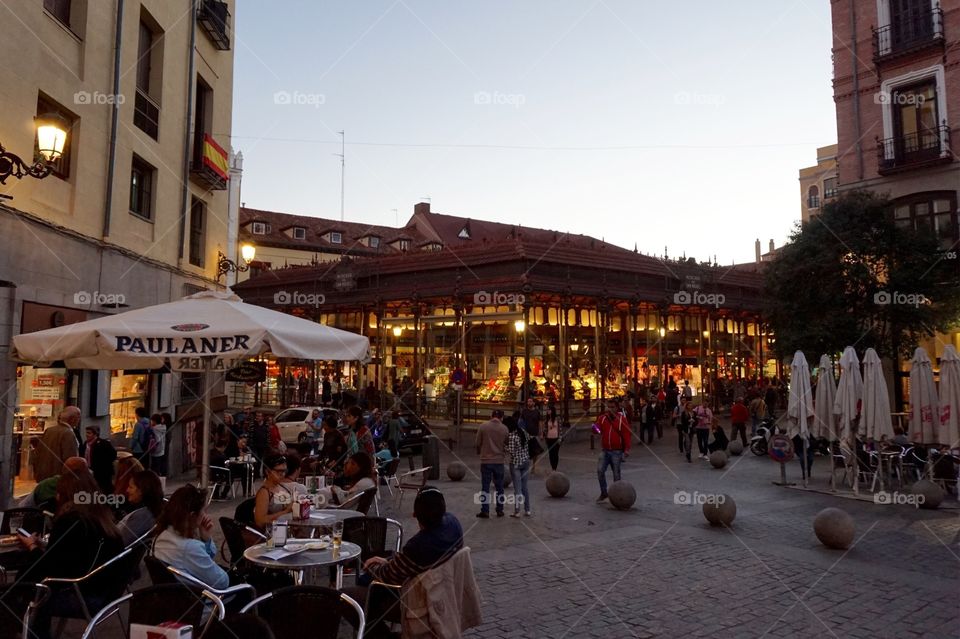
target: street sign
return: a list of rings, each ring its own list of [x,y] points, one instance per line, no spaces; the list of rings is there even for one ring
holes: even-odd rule
[[[794,456],[794,449],[792,440],[786,434],[775,434],[770,439],[768,456],[773,460],[782,463],[786,463],[793,460]]]

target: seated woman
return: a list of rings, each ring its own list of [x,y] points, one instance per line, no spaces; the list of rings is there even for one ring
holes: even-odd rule
[[[49,577],[70,578],[82,577],[120,553],[124,546],[109,507],[98,502],[99,486],[88,470],[63,473],[57,482],[56,493],[57,508],[46,551],[37,535],[17,537],[29,554],[29,565],[18,573],[18,581],[37,582]],[[52,616],[80,614],[81,606],[72,589],[57,589],[38,612],[33,630],[42,639],[50,637],[50,621]],[[108,590],[104,579],[94,579],[86,585],[88,608],[97,609],[108,603],[105,596],[101,602],[95,593]]]
[[[376,458],[378,469],[386,465],[393,460],[400,456],[395,443],[391,440],[384,440],[380,445],[380,450],[376,453]]]
[[[277,519],[293,512],[293,491],[292,487],[285,485],[288,471],[287,459],[283,454],[273,453],[264,458],[265,480],[255,495],[254,516],[254,524],[263,531]]]
[[[144,470],[143,466],[139,460],[129,452],[121,451],[117,457],[117,477],[114,487],[114,495],[127,496],[127,487],[135,474]],[[117,512],[117,516],[121,518],[136,508],[125,500],[117,500],[118,504],[114,507]]]
[[[319,492],[321,506],[323,503],[339,505],[365,490],[375,487],[373,466],[370,456],[363,452],[358,452],[348,458],[344,465],[345,487],[336,486],[321,488]]]
[[[161,481],[157,474],[149,470],[143,470],[133,476],[127,487],[127,500],[135,509],[123,518],[118,525],[125,546],[146,534],[153,528],[163,508],[163,491]]]
[[[224,589],[230,585],[226,571],[215,562],[216,548],[213,542],[213,521],[205,512],[206,497],[203,491],[190,483],[176,490],[170,498],[157,521],[156,528],[159,532],[154,544],[154,554],[156,558],[187,573],[215,589]]]
[[[715,422],[712,427],[714,437],[714,441],[708,445],[709,452],[712,453],[718,450],[726,450],[729,443],[729,439],[723,429],[718,422]]]

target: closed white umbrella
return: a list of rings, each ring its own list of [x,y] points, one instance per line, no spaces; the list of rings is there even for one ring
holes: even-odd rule
[[[810,433],[809,426],[815,415],[814,411],[813,396],[811,387],[809,366],[802,351],[796,351],[791,366],[791,378],[787,412],[788,434],[791,438],[799,435],[802,441],[801,462],[803,480],[805,486],[809,469],[807,462],[807,451]]]
[[[67,368],[96,369],[154,369],[169,365],[172,370],[206,372],[206,394],[210,389],[211,373],[224,372],[245,358],[268,352],[280,357],[320,360],[364,360],[368,359],[369,341],[366,337],[254,305],[244,303],[234,294],[207,291],[172,302],[14,337],[11,359],[43,366],[62,360]],[[211,414],[209,403],[205,402],[201,485],[207,487],[209,467],[209,433]]]
[[[863,396],[863,415],[861,433],[867,439],[878,441],[885,435],[888,439],[893,437],[891,412],[889,394],[882,367],[882,362],[874,349],[869,348],[865,353],[863,364],[864,371],[863,380],[864,385]]]
[[[837,390],[836,384],[833,373],[833,365],[829,356],[825,354],[820,357],[818,380],[814,400],[815,413],[812,434],[818,438],[825,438],[831,441],[839,439],[835,428],[836,418],[833,411]]]
[[[917,443],[931,444],[939,441],[939,427],[940,405],[935,385],[931,360],[924,348],[918,346],[911,361],[910,380],[910,406],[911,410],[910,429],[911,440]]]
[[[952,449],[960,446],[960,357],[952,345],[947,345],[941,357],[939,392],[940,414],[939,434],[938,439],[939,443],[947,445]]]
[[[863,380],[860,370],[860,362],[852,346],[847,346],[840,359],[841,373],[836,396],[834,402],[833,413],[839,417],[839,434],[841,438],[852,442],[852,429],[860,413],[860,403],[863,397]]]

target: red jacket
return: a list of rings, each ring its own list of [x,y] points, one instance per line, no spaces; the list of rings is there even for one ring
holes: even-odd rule
[[[604,413],[597,419],[597,424],[600,430],[601,444],[601,449],[614,451],[621,450],[626,452],[630,450],[631,434],[629,423],[622,413],[615,413],[612,418],[606,413]]]
[[[731,408],[731,423],[736,424],[746,423],[749,417],[749,409],[742,403],[736,402]]]

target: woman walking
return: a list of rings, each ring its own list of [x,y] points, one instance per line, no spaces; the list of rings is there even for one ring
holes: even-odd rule
[[[559,460],[559,450],[561,443],[561,429],[555,406],[551,405],[548,409],[548,413],[543,425],[542,432],[547,447],[550,465],[553,471],[557,471]]]
[[[528,487],[529,472],[531,463],[528,450],[528,435],[523,429],[519,428],[517,420],[511,416],[503,421],[508,429],[508,435],[506,443],[506,447],[510,460],[510,468],[514,491],[514,513],[510,516],[518,518],[521,502],[524,507],[525,516],[532,516]]]
[[[708,398],[704,395],[701,400],[702,403],[694,409],[694,415],[696,423],[696,432],[700,454],[699,459],[708,459],[708,445],[709,437],[713,424],[713,414],[710,408],[706,404]]]

